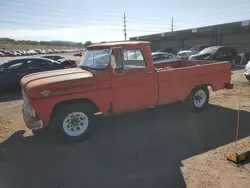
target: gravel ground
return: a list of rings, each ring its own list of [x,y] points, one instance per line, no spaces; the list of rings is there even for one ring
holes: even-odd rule
[[[6,188],[34,188],[55,187],[59,188],[84,187],[122,187],[148,188],[174,187],[235,188],[248,188],[250,184],[250,164],[246,163],[239,167],[227,161],[226,157],[235,152],[235,134],[239,89],[242,84],[242,110],[240,116],[240,140],[238,144],[239,150],[250,148],[250,99],[250,86],[243,76],[241,84],[241,76],[244,70],[235,70],[232,78],[235,85],[234,90],[224,90],[211,94],[210,106],[205,112],[196,114],[188,111],[184,104],[172,104],[152,109],[129,113],[109,118],[103,118],[94,135],[87,141],[74,144],[60,144],[53,138],[44,136],[34,137],[30,131],[25,128],[21,114],[21,97],[19,93],[1,94],[0,99],[0,188]]]

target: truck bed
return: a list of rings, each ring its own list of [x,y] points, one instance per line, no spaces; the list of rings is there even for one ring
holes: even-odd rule
[[[155,65],[156,71],[158,72],[159,92],[159,104],[167,103],[180,100],[186,100],[190,93],[193,88],[199,85],[208,85],[212,87],[213,91],[216,91],[225,88],[225,84],[230,82],[231,76],[231,62],[201,61],[181,61],[177,62],[165,63]]]
[[[170,62],[155,64],[154,66],[158,72],[159,71],[166,69],[174,69],[186,67],[192,67],[196,66],[207,65],[222,63],[227,63],[229,62],[224,62],[208,61],[201,61],[203,60],[198,61],[194,61],[182,60],[184,61]]]

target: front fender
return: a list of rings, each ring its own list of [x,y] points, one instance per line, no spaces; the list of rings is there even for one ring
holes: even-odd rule
[[[49,123],[52,111],[56,105],[65,101],[73,100],[78,99],[87,99],[93,102],[100,110],[103,114],[103,115],[107,115],[111,101],[110,94],[110,90],[106,89],[108,90],[98,90],[94,91],[85,93],[79,93],[68,95],[57,96],[37,99],[31,99],[30,102],[31,106],[33,107],[36,112],[37,116],[41,121],[42,119],[45,125]]]

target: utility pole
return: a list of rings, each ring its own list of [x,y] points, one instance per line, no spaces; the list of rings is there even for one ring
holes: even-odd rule
[[[172,16],[171,25],[171,30],[173,33],[173,25],[174,21]]]
[[[126,42],[127,39],[127,34],[126,21],[127,23],[126,18],[126,14],[124,13],[123,21],[124,25],[124,28],[123,32],[124,30],[124,36]]]

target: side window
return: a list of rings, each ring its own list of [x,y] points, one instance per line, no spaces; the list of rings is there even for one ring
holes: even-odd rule
[[[160,57],[157,53],[156,55],[153,55],[153,61],[156,61],[160,59]]]
[[[167,54],[163,54],[165,55],[162,55],[162,59],[169,59],[173,57],[173,56]]]
[[[7,67],[5,68],[8,68],[10,70],[14,70],[21,69],[23,65],[24,64],[20,61],[14,61],[16,62],[12,63]]]
[[[143,56],[141,50],[137,49],[133,50],[124,50],[123,57],[124,57],[123,64],[123,68],[126,69],[144,68],[146,67],[146,64]]]
[[[51,65],[51,62],[46,60],[39,60],[35,59],[33,60],[29,60],[28,63],[31,68],[40,68],[47,67]]]

